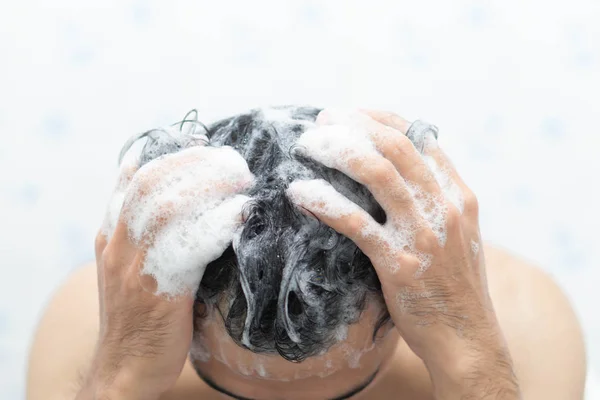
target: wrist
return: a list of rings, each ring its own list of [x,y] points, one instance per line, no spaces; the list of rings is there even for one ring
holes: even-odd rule
[[[161,393],[152,389],[152,385],[148,385],[127,369],[121,368],[117,370],[109,371],[105,370],[101,372],[97,370],[90,373],[75,400],[119,400],[123,399],[132,400],[159,400]]]
[[[489,347],[483,351],[472,348],[459,354],[448,351],[444,356],[425,363],[434,387],[435,398],[442,399],[461,399],[467,396],[484,399],[500,399],[513,400],[521,398],[518,382],[514,372],[513,365],[508,349],[504,346]]]

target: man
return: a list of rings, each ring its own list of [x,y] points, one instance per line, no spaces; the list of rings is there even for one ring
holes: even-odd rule
[[[140,156],[125,162],[107,220],[96,242],[96,263],[77,272],[59,290],[42,319],[31,352],[28,386],[28,399],[345,399],[581,399],[585,380],[585,355],[579,325],[566,298],[546,274],[498,249],[481,244],[476,199],[437,144],[437,128],[420,121],[411,124],[394,114],[372,111],[344,113],[307,108],[285,107],[259,110],[218,122],[206,129],[206,138],[188,129],[150,131],[133,139],[148,138]]]

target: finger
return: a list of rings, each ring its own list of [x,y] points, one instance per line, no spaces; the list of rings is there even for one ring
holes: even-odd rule
[[[426,134],[434,130],[437,138],[437,128],[430,124],[423,123],[422,121],[418,121],[410,122],[403,118],[391,112],[368,110],[364,110],[365,113],[375,120],[385,125],[402,132],[411,142],[419,153],[422,153],[425,145]]]
[[[371,117],[367,113],[355,112],[349,113],[331,112],[327,114],[327,123],[350,124],[355,130],[362,130],[372,141],[381,154],[392,163],[406,181],[412,183],[413,188],[417,191],[423,191],[430,196],[439,197],[441,190],[433,174],[414,145],[405,135],[403,131],[397,128],[405,129],[405,120],[390,113],[385,113],[385,117],[377,114],[381,118],[397,121],[395,127],[387,125]]]
[[[140,196],[155,193],[164,190],[167,185],[159,183],[177,180],[177,175],[181,175],[181,170],[191,165],[195,165],[201,162],[210,156],[210,151],[207,147],[197,146],[176,153],[168,154],[152,160],[144,165],[139,171],[134,178],[134,182]]]
[[[478,218],[479,211],[479,207],[477,199],[475,195],[460,176],[453,164],[447,156],[439,146],[436,145],[427,147],[425,159],[436,178],[442,187],[445,195],[458,210],[462,214],[468,217]]]
[[[434,161],[438,169],[445,172],[453,181],[463,189],[468,189],[466,184],[459,175],[454,165],[439,145],[432,133],[427,133],[426,144],[424,149],[424,153],[426,160],[431,166],[431,162]],[[427,157],[431,158],[427,161]]]
[[[319,220],[350,239],[370,258],[376,256],[380,248],[377,244],[383,241],[383,228],[367,212],[335,190],[329,183],[323,180],[292,181],[286,192],[290,200],[296,205],[316,216]]]
[[[225,199],[248,188],[253,182],[253,176],[250,172],[244,159],[233,149],[202,148],[202,151],[196,151],[177,157],[166,159],[159,165],[146,170],[142,168],[137,175],[127,196],[124,215],[132,231],[132,235],[136,240],[151,239],[161,227],[176,215],[184,215],[192,210],[213,208]]]
[[[108,242],[107,238],[102,229],[97,234],[95,240],[95,255],[97,263],[99,262],[102,254]]]
[[[179,183],[188,184],[195,181],[206,182],[211,180],[220,179],[232,183],[215,189],[232,189],[236,191],[244,190],[253,183],[254,177],[250,172],[247,164],[243,157],[231,147],[225,146],[217,148],[197,146],[174,154],[170,154],[159,159],[156,159],[142,167],[134,179],[140,191],[140,195],[151,194],[164,191]],[[213,193],[220,193],[217,190]]]
[[[448,199],[462,212],[466,209],[467,212],[478,213],[478,208],[476,199],[474,195],[460,176],[449,158],[441,149],[433,132],[427,131],[424,138],[420,138],[423,142],[423,147],[424,161],[433,173],[437,182]],[[382,123],[398,130],[406,134],[412,123],[390,112],[370,110],[363,111],[372,118]]]
[[[359,111],[363,112],[370,117],[384,125],[388,126],[399,131],[403,134],[406,135],[411,124],[409,121],[401,117],[394,113],[386,111],[382,111],[367,109],[362,109]]]
[[[432,132],[427,132],[425,137],[424,154],[433,158],[439,167],[449,172],[452,179],[456,181],[456,183],[462,186],[466,186],[456,171],[449,159],[444,153],[438,145],[437,140]],[[403,118],[391,112],[371,110],[362,110],[373,119],[383,124],[400,131],[405,134],[407,133],[411,123]]]
[[[329,125],[305,131],[297,142],[299,151],[328,167],[339,170],[354,180],[366,186],[387,214],[389,219],[396,218],[419,218],[416,214],[412,198],[405,182],[391,162],[379,154],[363,131],[353,131],[350,127],[339,125]]]

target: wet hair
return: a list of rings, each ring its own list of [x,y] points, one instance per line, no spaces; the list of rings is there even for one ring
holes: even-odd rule
[[[385,222],[385,214],[367,189],[338,171],[326,167],[295,152],[295,142],[306,129],[312,127],[320,110],[312,107],[286,106],[254,110],[219,121],[207,127],[188,115],[178,126],[183,133],[185,126],[191,126],[194,132],[207,134],[210,146],[231,146],[245,158],[257,181],[247,194],[252,200],[244,211],[245,221],[239,237],[220,257],[208,265],[197,292],[195,308],[197,320],[201,318],[200,310],[215,309],[222,316],[227,332],[237,344],[254,352],[278,354],[294,363],[324,352],[337,341],[346,326],[358,321],[369,300],[381,302],[381,313],[373,333],[373,341],[380,327],[391,320],[384,304],[379,280],[369,259],[352,241],[310,215],[302,212],[284,194],[289,184],[296,179],[323,179],[331,183],[334,188],[367,211],[379,222]],[[149,138],[142,151],[141,164],[164,154],[175,152],[198,143],[195,134],[171,135],[167,131],[153,130],[137,136]]]

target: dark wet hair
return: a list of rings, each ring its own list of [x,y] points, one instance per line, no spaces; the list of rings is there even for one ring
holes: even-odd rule
[[[190,134],[174,136],[163,130],[152,130],[133,138],[149,137],[141,157],[142,164],[163,154],[175,152],[198,143],[197,133],[207,135],[211,146],[231,146],[242,154],[257,181],[247,194],[253,199],[245,211],[246,221],[238,241],[226,249],[222,256],[208,265],[197,292],[195,312],[213,307],[222,315],[227,332],[238,345],[259,353],[277,353],[291,361],[299,361],[322,352],[336,342],[336,333],[341,327],[357,322],[369,298],[381,302],[381,315],[374,329],[373,341],[379,328],[390,320],[382,295],[381,286],[371,262],[352,241],[311,216],[301,213],[286,196],[285,190],[294,179],[322,178],[331,183],[337,190],[369,212],[377,221],[384,222],[385,214],[366,188],[338,171],[326,167],[294,152],[295,141],[308,128],[312,126],[320,110],[316,108],[287,106],[255,110],[219,121],[207,127],[198,122],[195,115],[189,114],[177,127]]]

